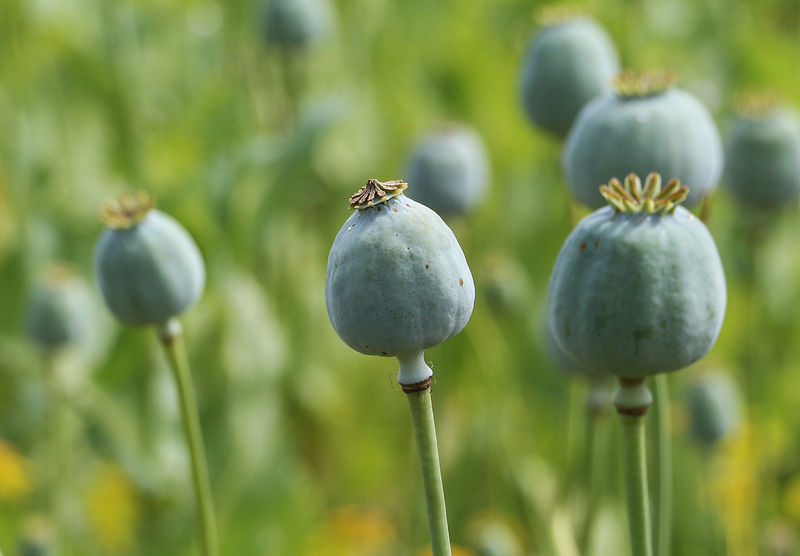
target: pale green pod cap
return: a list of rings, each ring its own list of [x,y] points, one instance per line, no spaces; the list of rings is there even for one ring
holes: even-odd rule
[[[160,325],[183,312],[199,299],[205,285],[205,269],[199,249],[187,231],[171,217],[156,209],[146,195],[140,194],[136,197],[124,196],[103,206],[102,216],[107,228],[97,243],[94,259],[97,281],[106,303],[116,317],[127,325]]]

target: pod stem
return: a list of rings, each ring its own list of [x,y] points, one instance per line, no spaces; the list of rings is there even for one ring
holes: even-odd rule
[[[208,472],[195,395],[191,377],[188,359],[183,341],[182,328],[178,319],[172,318],[159,328],[158,335],[165,352],[175,380],[187,445],[189,451],[194,488],[197,506],[197,514],[201,547],[203,556],[219,556],[216,524]]]
[[[451,556],[451,551],[444,494],[433,414],[430,388],[432,383],[431,376],[421,382],[410,385],[401,385],[408,398],[414,427],[422,480],[427,510],[431,544],[433,556]]]
[[[623,457],[623,467],[632,556],[653,556],[651,521],[649,508],[645,440],[645,415],[647,408],[652,402],[652,396],[646,386],[643,379],[632,379],[620,378],[620,386],[614,397],[614,403],[621,418]]]
[[[655,459],[656,471],[658,478],[656,496],[656,515],[655,544],[657,556],[669,556],[671,552],[672,488],[672,443],[671,439],[668,377],[664,374],[659,374],[654,377],[655,417],[657,444],[657,455]]]

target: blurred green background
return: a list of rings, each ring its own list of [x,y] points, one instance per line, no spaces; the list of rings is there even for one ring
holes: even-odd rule
[[[145,189],[192,233],[204,255],[209,274],[205,296],[183,318],[198,397],[225,555],[422,555],[428,535],[409,414],[394,378],[396,361],[357,354],[337,339],[323,305],[326,256],[337,230],[348,216],[347,198],[368,178],[400,179],[415,141],[442,122],[459,121],[476,128],[487,144],[492,163],[491,193],[471,215],[450,222],[474,272],[477,296],[473,318],[462,334],[425,354],[436,372],[435,409],[452,539],[466,555],[568,554],[586,500],[576,455],[583,431],[582,384],[565,379],[547,358],[541,317],[550,269],[571,225],[567,198],[559,167],[560,142],[530,126],[517,101],[517,75],[540,3],[515,1],[340,0],[332,5],[333,30],[316,44],[291,54],[265,43],[262,32],[266,1],[0,0],[0,385],[0,551],[14,556],[49,535],[63,535],[61,554],[195,554],[193,500],[172,383],[152,330],[123,328],[112,321],[95,292],[90,335],[55,358],[45,358],[23,332],[26,301],[48,263],[65,260],[92,283],[92,251],[102,229],[98,206],[121,192]],[[772,216],[755,250],[744,250],[740,227],[745,213],[721,189],[715,197],[709,226],[720,248],[729,283],[728,314],[717,346],[696,368],[721,368],[736,377],[749,405],[738,433],[710,451],[688,438],[682,392],[698,369],[671,375],[675,474],[674,554],[797,554],[800,525],[800,387],[798,206]],[[737,93],[768,89],[790,103],[800,104],[800,4],[795,0],[600,0],[583,6],[609,31],[627,68],[667,67],[680,73],[679,85],[704,100],[723,132]],[[626,554],[627,542],[615,417],[609,413],[601,427],[606,449],[599,514],[590,554]]]

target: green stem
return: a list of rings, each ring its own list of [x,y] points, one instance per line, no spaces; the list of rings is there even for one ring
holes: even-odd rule
[[[433,556],[451,556],[451,550],[446,513],[445,502],[439,459],[433,414],[430,389],[430,379],[416,385],[403,386],[409,402],[415,433],[423,485],[428,515],[428,519]],[[419,391],[414,391],[415,386],[425,387]]]
[[[649,506],[646,461],[644,417],[648,406],[652,403],[652,397],[642,379],[624,379],[620,379],[620,389],[615,393],[614,401],[621,420],[623,455],[623,467],[632,556],[652,556],[652,536]]]
[[[57,355],[49,351],[46,355],[46,385],[48,397],[50,426],[49,453],[45,454],[48,458],[49,480],[49,490],[46,503],[54,528],[55,535],[53,546],[58,553],[71,554],[70,518],[74,513],[71,508],[70,477],[72,447],[70,435],[70,417],[61,383]]]
[[[659,374],[654,377],[654,390],[656,419],[657,455],[655,459],[656,471],[658,479],[656,494],[656,527],[655,531],[656,551],[657,556],[670,556],[671,552],[672,486],[672,447],[670,425],[669,393],[667,375]]]
[[[191,378],[188,360],[182,337],[182,328],[180,322],[173,317],[159,329],[159,338],[164,348],[175,380],[190,460],[197,506],[197,514],[202,552],[204,556],[218,556],[218,542],[211,490],[194,390]]]
[[[287,106],[286,115],[288,119],[288,127],[292,128],[296,127],[299,121],[300,107],[300,96],[301,88],[298,59],[298,54],[287,48],[283,48],[280,53],[280,61],[284,88],[285,98]]]
[[[598,426],[601,415],[592,411],[587,408],[586,415],[586,425],[584,433],[584,465],[583,467],[587,483],[586,486],[587,497],[586,514],[580,531],[579,538],[581,553],[587,553],[592,528],[597,507],[598,497],[598,486],[596,478],[596,467],[595,462],[597,458],[596,454],[597,446],[595,441],[597,433]]]

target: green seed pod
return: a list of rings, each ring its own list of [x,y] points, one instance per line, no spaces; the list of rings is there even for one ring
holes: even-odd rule
[[[332,12],[327,0],[271,0],[265,11],[263,23],[264,38],[268,43],[285,48],[300,49],[308,46],[323,39],[329,34],[332,24]]]
[[[197,246],[183,227],[169,216],[153,208],[146,195],[140,194],[136,199],[124,195],[118,202],[107,203],[103,209],[103,218],[108,228],[100,238],[95,249],[94,262],[97,281],[107,305],[120,321],[133,325],[161,325],[181,313],[196,302],[203,290],[205,281],[205,270],[202,258]]]
[[[522,68],[519,88],[522,104],[528,116],[533,123],[560,136],[566,135],[580,109],[594,97],[610,90],[612,77],[619,71],[618,59],[614,45],[604,30],[588,17],[576,16],[575,17],[547,18],[542,29],[532,38]]]
[[[412,198],[432,209],[444,217],[463,214],[478,203],[485,195],[487,187],[489,170],[488,157],[483,143],[477,133],[470,128],[453,126],[431,134],[422,140],[411,155],[408,168],[408,181]]]
[[[65,265],[53,265],[46,270],[43,278],[33,291],[26,310],[25,326],[28,336],[43,348],[54,350],[78,341],[85,336],[92,319],[92,297],[88,286],[81,278]]]
[[[558,256],[550,280],[548,295],[548,316],[554,337],[559,346],[582,366],[597,372],[629,378],[639,378],[683,368],[705,355],[713,345],[721,329],[726,303],[726,287],[720,258],[713,240],[703,223],[678,204],[686,195],[688,190],[673,179],[662,191],[659,175],[649,174],[644,189],[637,175],[627,176],[624,186],[616,178],[600,189],[610,205],[594,212],[582,220],[568,237]]]
[[[53,538],[53,532],[51,524],[43,517],[36,515],[31,515],[26,518],[23,524],[23,529],[21,537],[19,541],[19,554],[22,556],[49,556],[55,554]]]
[[[733,119],[727,137],[725,172],[725,183],[729,191],[745,206],[768,209],[778,207],[795,200],[800,192],[800,125],[796,112],[784,107],[770,106],[765,109],[744,109]]]
[[[499,252],[488,254],[485,258],[481,270],[482,293],[492,311],[503,316],[527,316],[532,302],[532,285],[526,270],[516,259]]]
[[[735,384],[727,374],[716,372],[701,375],[691,384],[687,391],[686,402],[690,420],[690,431],[697,440],[710,447],[716,444],[725,437],[735,431],[740,424],[741,414],[741,401],[738,390]]]
[[[695,97],[672,86],[674,79],[670,72],[644,74],[624,73],[615,80],[616,92],[605,94],[589,102],[581,111],[568,135],[562,161],[566,180],[572,195],[580,202],[595,210],[605,204],[597,186],[613,177],[633,174],[644,175],[652,170],[668,179],[678,179],[690,189],[684,204],[688,207],[694,206],[715,188],[722,170],[723,156],[721,141],[715,125],[708,111]]]
[[[463,253],[453,233],[435,212],[403,195],[406,184],[400,181],[382,182],[371,180],[349,199],[351,207],[356,209],[337,234],[328,258],[325,295],[328,314],[334,328],[343,341],[355,350],[368,355],[396,356],[400,362],[398,381],[402,384],[415,384],[428,378],[432,373],[423,360],[423,350],[437,345],[461,331],[471,316],[475,293],[473,279]]]

